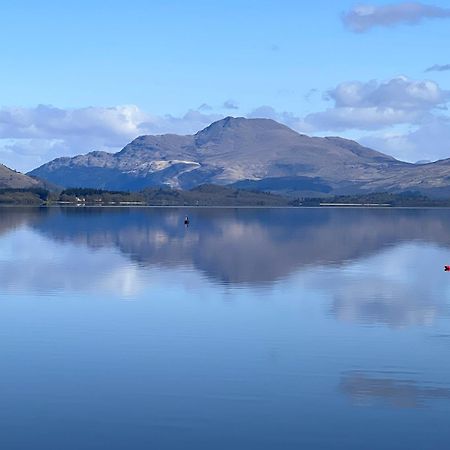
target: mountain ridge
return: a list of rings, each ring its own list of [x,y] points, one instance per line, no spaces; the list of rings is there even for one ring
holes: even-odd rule
[[[212,124],[192,135],[181,135],[171,134],[138,136],[117,153],[98,151],[72,157],[58,158],[28,173],[65,187],[88,187],[106,189],[133,190],[167,185],[174,188],[187,189],[206,183],[224,185],[247,182],[253,183],[255,189],[264,184],[269,191],[300,195],[311,192],[321,192],[325,195],[377,191],[401,192],[407,190],[415,190],[434,195],[442,193],[450,195],[450,164],[444,161],[420,165],[404,162],[353,141],[336,136],[324,137],[312,137],[299,133],[271,119],[251,119],[227,117]],[[283,179],[290,179],[289,190],[276,188]],[[277,180],[272,186],[266,180]]]

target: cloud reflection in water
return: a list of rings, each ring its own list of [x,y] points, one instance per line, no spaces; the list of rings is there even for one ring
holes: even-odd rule
[[[339,387],[342,393],[348,396],[356,404],[369,406],[378,401],[387,402],[387,405],[404,408],[413,408],[426,406],[428,402],[435,400],[450,400],[450,389],[448,386],[432,385],[425,383],[421,383],[413,379],[414,374],[403,374],[376,372],[375,373],[354,371],[343,374]]]

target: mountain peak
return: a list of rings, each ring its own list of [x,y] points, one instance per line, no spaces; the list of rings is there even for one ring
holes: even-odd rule
[[[272,119],[266,118],[254,118],[236,117],[228,116],[215,122],[214,122],[203,130],[199,131],[197,134],[209,129],[226,128],[235,128],[240,126],[260,128],[260,127],[273,128],[285,129],[289,129],[288,127]],[[293,130],[290,131],[294,132]]]
[[[288,127],[277,122],[271,119],[261,118],[255,118],[233,117],[229,116],[213,123],[212,124],[195,134],[195,139],[198,145],[202,145],[208,142],[212,142],[222,140],[228,138],[234,140],[252,136],[262,136],[280,132],[298,136],[298,133]]]

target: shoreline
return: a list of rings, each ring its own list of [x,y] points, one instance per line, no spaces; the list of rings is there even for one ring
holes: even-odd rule
[[[0,204],[0,208],[41,208],[45,209],[68,208],[87,208],[91,209],[95,208],[102,209],[179,209],[250,209],[294,209],[298,210],[307,209],[349,209],[353,210],[358,209],[386,210],[399,209],[450,209],[450,206],[433,206],[429,205],[419,206],[401,206],[379,205],[360,205],[354,204],[342,205],[331,205],[331,204],[316,206],[279,206],[225,205],[142,205],[110,204],[106,205],[90,204],[68,204],[44,204],[40,205],[26,204]]]

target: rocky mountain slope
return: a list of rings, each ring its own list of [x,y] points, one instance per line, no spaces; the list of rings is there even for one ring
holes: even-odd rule
[[[429,194],[450,194],[450,159],[429,164],[417,165],[402,162],[352,141],[336,137],[318,138],[300,134],[281,124],[269,119],[249,119],[228,117],[212,124],[194,135],[184,136],[173,135],[143,136],[137,138],[116,154],[97,151],[71,158],[58,158],[34,170],[30,174],[65,187],[88,187],[124,190],[137,190],[147,187],[166,185],[177,188],[188,189],[201,184],[210,183],[223,185],[236,183],[241,187],[302,195],[333,194],[378,191],[394,191],[417,190]]]
[[[23,189],[36,188],[41,187],[41,183],[37,180],[31,177],[15,171],[1,164],[0,165],[0,189],[6,189],[4,188],[13,189]]]

